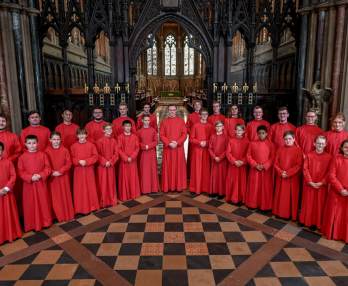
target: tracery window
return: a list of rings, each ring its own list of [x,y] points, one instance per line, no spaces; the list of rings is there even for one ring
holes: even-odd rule
[[[166,37],[165,42],[165,48],[164,52],[165,56],[165,75],[168,76],[175,76],[176,74],[176,42],[175,37],[171,34],[170,34]]]
[[[188,42],[189,44],[189,38],[190,37],[186,36],[184,42],[184,75],[193,75],[194,73],[194,49],[189,47]]]
[[[153,41],[153,45],[151,48],[147,49],[147,74],[150,75],[157,75],[157,43],[155,39]]]

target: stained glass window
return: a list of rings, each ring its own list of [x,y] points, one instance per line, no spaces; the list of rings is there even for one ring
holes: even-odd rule
[[[152,47],[147,49],[147,71],[148,75],[157,75],[157,44],[155,38],[153,41],[153,45]]]
[[[165,58],[165,75],[168,76],[172,76],[176,75],[176,41],[174,36],[170,34],[166,37],[165,42],[165,52],[164,50]]]
[[[188,35],[187,37],[186,35],[184,42],[184,75],[193,75],[194,73],[194,49],[189,47],[188,43],[189,41]]]

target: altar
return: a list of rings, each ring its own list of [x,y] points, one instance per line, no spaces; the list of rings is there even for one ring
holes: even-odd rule
[[[159,104],[162,105],[166,106],[174,104],[175,105],[184,105],[184,99],[181,95],[181,92],[179,91],[160,91],[160,93]]]

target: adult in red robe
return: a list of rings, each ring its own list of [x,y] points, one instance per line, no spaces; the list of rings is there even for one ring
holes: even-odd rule
[[[189,191],[198,194],[204,192],[208,193],[210,186],[210,166],[209,143],[210,137],[213,132],[213,126],[207,122],[208,115],[208,111],[205,109],[201,109],[200,114],[201,118],[199,122],[193,125],[190,135],[189,140],[190,144],[193,146],[192,151],[191,162],[190,179]]]
[[[327,141],[326,151],[330,154],[334,156],[338,154],[341,143],[345,140],[348,139],[348,131],[344,130],[346,124],[346,120],[344,114],[342,113],[338,113],[334,118],[332,122],[331,128],[332,129],[324,134],[327,138],[328,142]]]
[[[314,144],[316,137],[324,133],[324,131],[316,125],[317,117],[316,113],[313,111],[308,111],[305,118],[307,123],[297,128],[295,137],[298,145],[302,150],[305,155],[312,151],[315,149]]]
[[[117,161],[119,156],[118,151],[118,144],[116,140],[113,136],[113,128],[112,124],[106,124],[104,127],[104,136],[97,141],[96,145],[99,156],[98,158],[97,177],[97,184],[99,193],[100,205],[103,208],[110,206],[116,205],[117,201],[116,192],[116,186],[115,165]]]
[[[104,121],[103,118],[103,111],[101,108],[97,107],[93,109],[93,119],[89,122],[86,124],[85,129],[87,131],[88,135],[87,140],[95,144],[100,138],[104,137],[104,133],[103,128],[108,122]]]
[[[258,208],[265,211],[272,209],[273,195],[273,163],[275,154],[274,153],[274,145],[267,137],[267,127],[262,125],[258,127],[257,132],[259,140],[251,142],[249,144],[247,155],[247,161],[250,166],[247,189],[245,200],[246,207],[254,208]]]
[[[19,175],[23,181],[23,202],[24,228],[25,232],[32,230],[38,231],[45,227],[49,227],[52,223],[52,207],[47,185],[47,179],[51,172],[50,164],[47,156],[44,152],[38,151],[38,138],[34,135],[28,135],[25,139],[25,145],[27,150],[18,158],[18,171]]]
[[[113,133],[115,138],[117,139],[118,136],[123,133],[123,122],[127,120],[131,122],[132,126],[131,131],[132,133],[136,133],[136,127],[135,123],[133,119],[127,116],[128,110],[128,108],[126,104],[124,103],[120,103],[119,108],[119,117],[114,119],[112,122],[113,126]]]
[[[132,133],[132,122],[126,119],[123,123],[124,132],[118,136],[118,141],[120,161],[119,166],[118,175],[118,191],[120,200],[125,201],[136,198],[140,196],[140,187],[138,173],[137,158],[139,151],[139,140],[136,134]]]
[[[138,130],[139,143],[140,147],[139,162],[139,167],[140,181],[141,193],[145,194],[159,191],[159,182],[158,177],[157,164],[156,147],[158,143],[158,138],[157,133],[155,129],[151,127],[151,117],[147,115],[144,115],[143,120],[143,127]]]
[[[224,129],[226,134],[231,138],[235,136],[236,126],[237,124],[241,125],[245,125],[245,123],[244,119],[240,117],[239,113],[239,109],[238,105],[232,105],[229,110],[228,115],[229,113],[229,117],[225,118],[225,127]]]
[[[177,110],[175,105],[168,106],[168,117],[163,120],[160,126],[160,138],[163,143],[163,151],[162,174],[162,192],[175,191],[184,191],[187,187],[186,166],[184,150],[184,145],[187,135],[187,131],[184,120],[176,116],[176,112]]]
[[[238,124],[236,127],[235,136],[230,138],[227,147],[226,156],[228,160],[227,174],[226,179],[226,201],[231,202],[237,204],[245,201],[245,197],[247,188],[247,153],[249,145],[249,141],[245,136],[245,126]]]
[[[144,116],[149,116],[150,120],[150,127],[152,127],[157,133],[158,131],[157,118],[155,114],[152,114],[150,113],[151,107],[149,103],[145,103],[142,114],[141,114],[137,117],[137,121],[136,128],[138,130],[142,128],[143,126],[143,120]]]
[[[209,116],[208,121],[212,126],[215,126],[215,123],[218,121],[220,121],[224,123],[225,119],[225,117],[222,113],[221,115],[221,106],[219,102],[218,101],[214,101],[213,104],[213,114]]]
[[[70,150],[71,145],[76,142],[77,142],[77,139],[76,132],[79,127],[78,125],[72,122],[73,115],[71,111],[69,109],[65,109],[62,114],[63,122],[56,126],[55,131],[59,132],[61,134],[61,138],[63,146],[69,150]]]
[[[51,175],[48,180],[48,187],[51,197],[52,202],[53,202],[52,206],[55,216],[59,222],[68,221],[73,219],[75,214],[73,206],[71,191],[70,180],[70,171],[72,163],[71,162],[70,152],[63,146],[62,146],[60,133],[56,132],[52,132],[50,137],[51,145],[47,147],[45,152],[48,157],[52,171]]]
[[[270,127],[270,123],[268,121],[264,120],[263,119],[263,109],[259,106],[255,106],[253,110],[253,112],[254,120],[250,121],[247,125],[246,132],[248,139],[250,142],[258,140],[257,129],[260,126],[265,126],[269,132]]]
[[[44,151],[49,144],[50,131],[47,127],[40,125],[41,121],[41,117],[38,111],[30,111],[28,116],[29,126],[23,129],[20,135],[20,138],[23,149],[25,145],[25,138],[29,135],[35,135],[38,139],[38,151]]]
[[[3,156],[5,148],[4,144],[0,140],[0,231],[0,245],[6,241],[12,241],[22,236],[17,207],[16,200],[13,191],[16,179],[16,174],[14,166],[12,162],[8,159]]]
[[[74,167],[73,188],[75,212],[83,214],[87,214],[91,212],[100,208],[96,186],[96,181],[95,177],[94,166],[98,159],[98,153],[95,145],[87,140],[87,133],[85,129],[78,129],[77,133],[78,141],[71,146],[71,152],[72,162]]]
[[[319,136],[315,142],[315,151],[311,151],[305,156],[303,170],[304,179],[303,184],[302,200],[301,209],[299,220],[301,223],[308,227],[315,226],[320,229],[321,227],[325,203],[326,202],[328,187],[328,174],[332,156],[325,152],[324,151],[327,139],[323,136]]]
[[[274,200],[273,201],[273,214],[282,218],[288,219],[290,218],[295,221],[297,219],[299,199],[301,173],[303,161],[303,154],[301,148],[295,145],[295,134],[291,131],[287,131],[284,136],[285,145],[281,147],[277,150],[274,165],[276,176]]]

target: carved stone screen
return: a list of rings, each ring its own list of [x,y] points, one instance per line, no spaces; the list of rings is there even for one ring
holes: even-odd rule
[[[162,0],[162,6],[166,8],[175,8],[179,6],[179,0]]]

